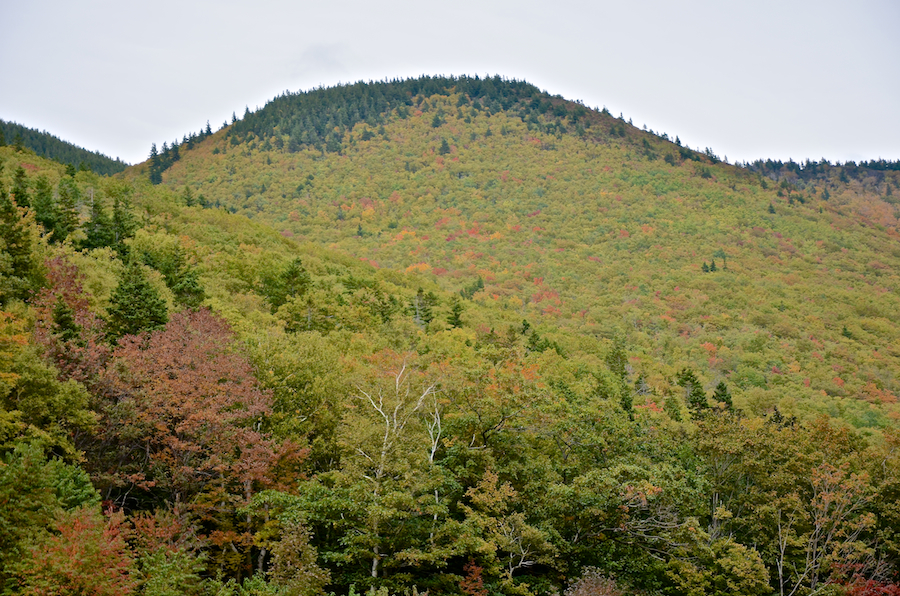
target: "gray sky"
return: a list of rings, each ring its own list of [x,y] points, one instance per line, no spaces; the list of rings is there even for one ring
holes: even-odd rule
[[[607,109],[699,148],[708,147],[733,161],[761,158],[900,159],[900,3],[895,0],[755,0],[751,2],[722,0],[518,1],[312,1],[243,3],[224,0],[201,2],[158,0],[152,2],[0,0],[0,116],[132,163],[146,159],[151,144],[178,139],[210,122],[215,130],[233,113],[260,106],[280,92],[355,81],[434,74],[496,74],[528,81],[549,92]]]

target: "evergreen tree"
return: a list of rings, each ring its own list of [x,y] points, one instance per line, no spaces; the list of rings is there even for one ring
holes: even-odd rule
[[[115,195],[113,205],[113,217],[112,221],[113,241],[120,252],[123,250],[125,240],[133,236],[137,226],[133,215],[130,210],[130,206],[127,198]]]
[[[453,328],[461,328],[463,324],[461,319],[461,315],[463,311],[463,307],[458,298],[454,298],[451,307],[450,313],[447,319],[447,323]]]
[[[713,394],[713,399],[718,402],[725,404],[728,410],[732,410],[733,406],[732,397],[724,381],[720,381],[716,387]]]
[[[202,303],[206,298],[205,292],[200,282],[196,269],[192,268],[185,264],[170,283],[168,278],[166,278],[167,284],[174,293],[176,303],[191,309],[196,309],[200,307]]]
[[[191,189],[188,185],[185,185],[182,192],[181,198],[185,205],[186,206],[190,207],[194,205],[195,201],[193,193]]]
[[[293,298],[307,293],[311,285],[311,277],[304,267],[300,258],[295,258],[280,272],[273,278],[263,281],[263,292],[268,299],[273,312]]]
[[[715,261],[716,260],[711,260],[711,262],[709,268],[709,272],[715,272],[717,271],[717,267]]]
[[[19,210],[10,196],[4,184],[0,180],[0,254],[6,257],[0,263],[0,304],[5,303],[8,297],[25,297],[34,273],[31,252],[31,241],[26,224]],[[2,178],[3,165],[0,161],[0,178]]]
[[[31,203],[28,191],[28,182],[24,168],[21,165],[16,168],[13,181],[12,193],[16,203],[19,207],[26,208],[31,208]]]
[[[35,183],[35,191],[33,204],[33,208],[35,219],[44,229],[47,233],[51,233],[55,229],[58,216],[56,206],[53,200],[53,191],[49,182],[44,175],[38,177]]]
[[[52,328],[53,332],[61,341],[66,342],[78,339],[81,335],[80,329],[75,320],[75,312],[62,298],[58,298],[52,312]]]
[[[73,232],[77,229],[79,223],[78,219],[77,206],[81,198],[81,194],[73,178],[67,176],[61,179],[58,185],[57,190],[58,197],[52,239],[55,242],[62,242]]]
[[[620,382],[625,383],[627,376],[627,354],[625,348],[625,341],[622,335],[617,334],[613,342],[613,347],[606,356],[605,360],[609,369]]]
[[[413,317],[415,324],[421,327],[425,327],[433,321],[434,317],[433,308],[437,302],[437,297],[431,292],[425,294],[423,289],[419,288],[416,295],[410,303],[410,313]]]
[[[112,246],[115,242],[115,235],[113,227],[113,222],[103,207],[102,203],[99,198],[94,198],[92,202],[90,219],[87,223],[84,229],[86,236],[80,243],[81,249],[94,249],[103,247]]]
[[[692,369],[684,368],[677,374],[676,384],[683,388],[686,402],[694,415],[698,415],[708,407],[707,397],[701,385]]]
[[[161,160],[155,143],[153,143],[151,147],[149,173],[149,179],[152,184],[157,185],[161,183],[162,181],[161,173],[163,168],[162,167]]]
[[[114,341],[126,335],[133,335],[145,331],[151,331],[162,328],[167,322],[168,318],[166,304],[146,278],[141,265],[132,259],[125,268],[111,297],[108,313],[109,337]]]
[[[450,153],[451,149],[446,139],[442,139],[442,142],[438,152],[441,155],[446,155]]]

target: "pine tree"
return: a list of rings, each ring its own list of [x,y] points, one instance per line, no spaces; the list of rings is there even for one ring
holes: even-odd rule
[[[442,142],[438,152],[440,156],[441,155],[446,155],[450,153],[451,149],[446,139],[442,139]]]
[[[124,336],[137,334],[143,331],[151,331],[162,328],[168,321],[167,307],[155,288],[146,279],[141,265],[135,261],[131,261],[125,268],[111,297],[108,313],[109,337],[114,341]]]
[[[717,271],[717,267],[715,261],[716,260],[711,260],[711,262],[709,268],[709,272],[715,272]]]

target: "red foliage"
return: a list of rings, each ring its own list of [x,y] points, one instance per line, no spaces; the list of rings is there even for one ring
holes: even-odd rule
[[[45,355],[59,368],[61,379],[74,379],[94,389],[110,357],[110,349],[104,340],[104,323],[90,308],[90,303],[84,291],[82,283],[83,277],[75,266],[60,256],[46,262],[48,285],[40,291],[34,301],[36,316],[34,335],[35,341],[45,349]],[[77,332],[74,337],[64,337],[55,326],[54,314],[61,306],[71,310]]]
[[[470,596],[488,596],[488,590],[484,587],[484,583],[482,577],[482,573],[483,569],[474,562],[475,561],[471,559],[464,567],[465,577],[459,581],[460,588],[464,593]]]
[[[129,416],[109,422],[106,433],[116,438],[131,437],[130,444],[117,443],[126,450],[131,465],[120,469],[119,475],[129,472],[122,480],[169,490],[174,500],[195,494],[211,483],[240,482],[238,491],[248,493],[254,484],[270,484],[270,471],[276,460],[276,447],[268,436],[259,430],[259,420],[271,412],[271,395],[258,389],[249,361],[234,350],[235,336],[225,321],[203,309],[196,311],[185,311],[174,315],[166,328],[150,335],[123,338],[114,355],[119,364],[115,371],[114,385],[117,402],[130,401]]]
[[[871,579],[867,580],[857,576],[853,581],[845,585],[846,594],[849,596],[900,596],[900,586],[894,583],[885,583]]]
[[[23,594],[46,596],[77,594],[88,596],[116,596],[129,594],[134,590],[135,582],[130,576],[132,564],[131,553],[127,543],[128,529],[122,513],[108,513],[107,518],[91,508],[83,508],[60,516],[55,525],[55,532],[30,549],[31,558],[23,575]]]

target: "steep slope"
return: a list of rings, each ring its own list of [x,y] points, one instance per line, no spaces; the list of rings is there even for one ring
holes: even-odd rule
[[[697,153],[603,113],[539,93],[534,87],[492,81],[493,88],[472,87],[472,80],[427,80],[429,95],[396,82],[354,86],[282,97],[186,152],[165,172],[164,181],[172,190],[273,226],[286,236],[347,251],[375,266],[416,272],[452,292],[485,286],[474,299],[505,312],[505,320],[541,322],[563,334],[626,335],[633,369],[664,394],[680,367],[694,366],[709,391],[722,379],[736,387],[740,405],[761,414],[775,405],[792,412],[825,411],[864,427],[885,425],[899,393],[900,327],[894,316],[900,306],[898,209],[891,201],[900,173],[827,166],[815,180],[721,164],[711,151]]]

